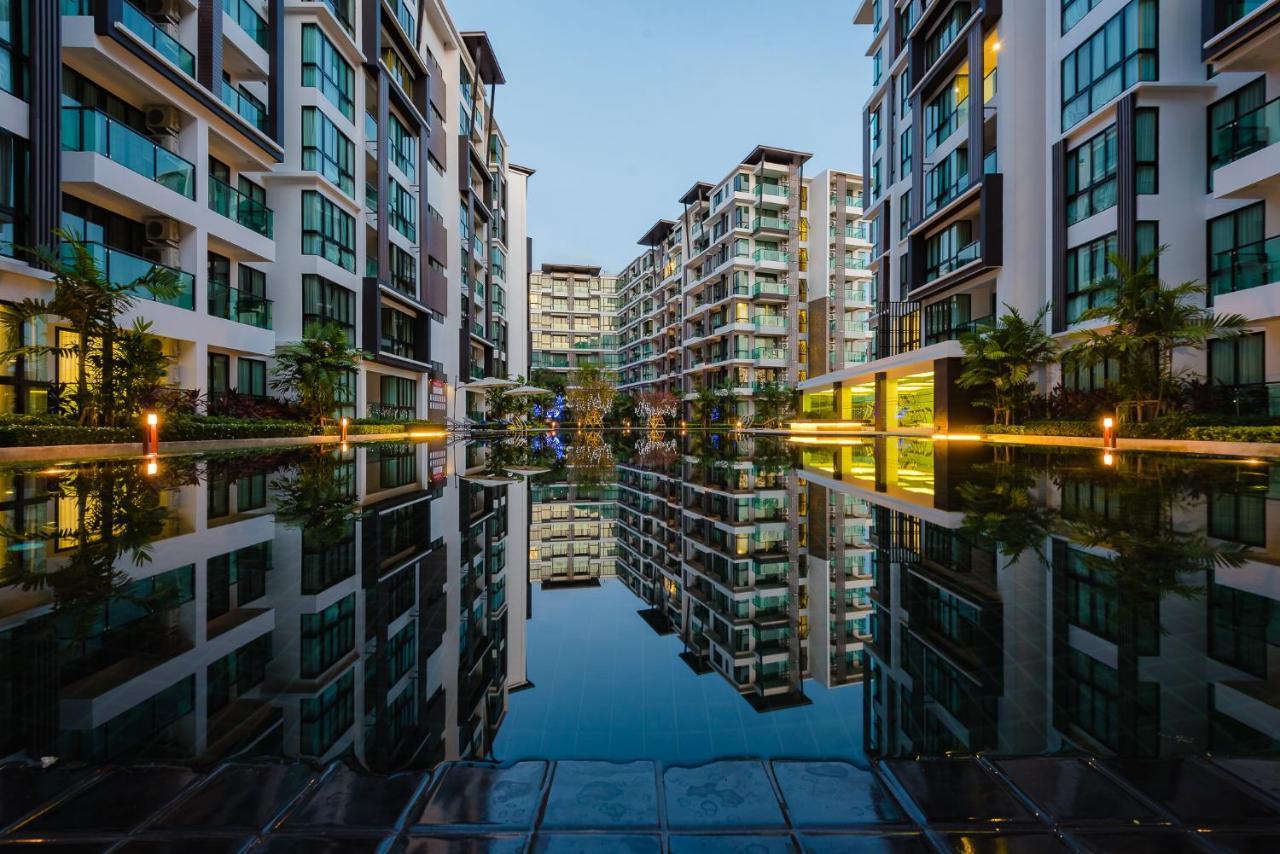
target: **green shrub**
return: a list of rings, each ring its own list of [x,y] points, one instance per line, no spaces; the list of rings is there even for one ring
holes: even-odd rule
[[[124,427],[84,427],[60,419],[54,416],[34,416],[12,415],[0,417],[0,447],[24,447],[50,445],[112,443],[124,443],[142,440],[140,429]]]
[[[1122,438],[1143,439],[1198,440],[1244,442],[1280,442],[1280,424],[1257,423],[1266,417],[1248,416],[1207,416],[1176,413],[1143,423],[1125,423],[1118,426],[1117,435]],[[1102,437],[1101,421],[1054,420],[1050,421],[1031,421],[1021,425],[990,425],[978,429],[989,435],[1060,436],[1065,437]]]
[[[219,417],[170,418],[160,424],[160,438],[162,442],[177,441],[231,440],[236,439],[294,437],[304,437],[313,434],[310,424],[299,421],[260,419],[243,419]]]
[[[1031,421],[1017,425],[991,425],[981,428],[982,432],[993,435],[1063,436],[1080,437],[1100,437],[1102,428],[1099,422],[1076,420],[1047,420],[1045,421]]]
[[[406,430],[406,422],[379,422],[357,421],[348,424],[348,436],[363,435],[370,435],[392,433],[400,433]],[[323,435],[335,436],[340,434],[340,427],[336,425],[326,425],[322,431]]]
[[[1280,426],[1274,425],[1220,425],[1216,426],[1192,426],[1187,428],[1185,439],[1231,442],[1257,442],[1280,443]]]

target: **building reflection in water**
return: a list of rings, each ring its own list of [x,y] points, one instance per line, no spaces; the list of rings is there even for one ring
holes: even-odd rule
[[[137,757],[210,760],[260,755],[328,761],[343,755],[373,769],[428,767],[444,759],[489,756],[513,690],[555,691],[554,673],[534,689],[525,654],[534,598],[567,586],[621,582],[636,596],[636,619],[681,641],[683,666],[730,685],[757,712],[806,706],[806,684],[841,689],[853,717],[861,705],[865,754],[903,756],[982,751],[1030,755],[1064,750],[1152,757],[1183,753],[1256,754],[1280,748],[1280,476],[1271,465],[1120,454],[1105,465],[1099,452],[1045,451],[901,437],[794,445],[762,435],[637,431],[633,434],[523,436],[488,444],[434,442],[161,460],[154,473],[132,461],[0,472],[0,735],[2,756],[104,762]]]
[[[5,544],[0,614],[0,756],[99,762],[135,757],[211,760],[261,754],[325,761],[344,754],[371,768],[424,767],[446,758],[485,756],[505,713],[509,644],[523,643],[524,580],[509,601],[507,548],[523,555],[527,531],[507,529],[510,511],[526,512],[524,491],[485,477],[485,449],[439,442],[160,460],[153,474],[135,462],[106,462],[0,474],[0,534]]]

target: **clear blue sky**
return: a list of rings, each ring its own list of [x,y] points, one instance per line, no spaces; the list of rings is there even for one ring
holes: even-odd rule
[[[812,152],[806,171],[833,168],[861,171],[860,111],[870,89],[870,61],[864,56],[871,29],[851,25],[857,0],[594,0],[452,0],[449,7],[460,30],[487,30],[508,82],[497,89],[496,116],[509,141],[511,161],[537,170],[530,182],[529,227],[534,240],[534,262],[592,263],[615,273],[638,254],[637,239],[658,219],[678,213],[677,198],[697,180],[717,181],[758,143]]]

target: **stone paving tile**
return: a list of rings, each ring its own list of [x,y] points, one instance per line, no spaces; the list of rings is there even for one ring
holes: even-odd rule
[[[1232,759],[1214,759],[1212,762],[1253,786],[1276,801],[1280,801],[1280,760],[1273,759],[1230,758]]]
[[[260,829],[278,815],[318,774],[304,764],[248,765],[227,767],[214,774],[201,786],[189,792],[171,812],[154,825],[157,829],[234,829],[248,831]]]
[[[615,854],[662,854],[662,838],[656,835],[612,834],[538,834],[530,850],[539,854]]]
[[[659,823],[657,796],[657,775],[654,763],[645,761],[622,764],[603,762],[561,761],[556,763],[541,826],[547,828],[613,829],[624,828],[657,828]]]
[[[793,826],[797,827],[874,825],[907,823],[907,818],[897,803],[871,772],[843,762],[808,762],[774,761],[771,767],[780,788]]]
[[[293,836],[273,835],[261,841],[251,849],[252,854],[376,854],[385,841],[382,837],[359,838],[312,835]]]
[[[50,770],[31,764],[13,764],[0,769],[0,830],[13,823],[39,806],[52,800],[89,777],[92,772],[56,766]]]
[[[793,854],[799,850],[789,835],[756,835],[672,835],[668,841],[670,854]]]
[[[928,759],[924,760],[894,760],[885,764],[931,824],[978,824],[1004,822],[1030,822],[1034,819],[1029,811],[974,759]]]
[[[46,812],[23,824],[19,831],[24,837],[36,834],[43,836],[66,832],[125,833],[139,825],[159,808],[168,804],[200,777],[196,772],[182,768],[158,766],[141,766],[134,768],[118,769],[94,781],[88,788],[73,795]]]
[[[1280,823],[1280,812],[1232,781],[1230,776],[1210,769],[1207,765],[1196,761],[1110,759],[1102,763],[1147,797],[1165,807],[1184,823],[1193,826],[1236,825],[1240,823]]]
[[[396,774],[384,777],[364,775],[344,767],[338,767],[299,803],[280,824],[282,830],[299,830],[307,828],[336,828],[366,830],[390,830],[395,827],[423,785],[427,775],[419,773]]]
[[[931,854],[935,850],[920,833],[897,834],[820,834],[810,833],[801,836],[801,843],[806,854]]]
[[[764,765],[757,761],[719,761],[692,768],[674,767],[665,770],[664,781],[668,825],[673,828],[734,828],[785,827],[784,819]]]
[[[411,854],[520,854],[526,850],[526,839],[522,836],[484,836],[420,837],[410,839],[396,850]]]
[[[1085,822],[1133,822],[1150,823],[1166,821],[1163,816],[1146,806],[1101,772],[1093,768],[1085,760],[1074,758],[1021,758],[998,760],[995,764],[1018,789],[1059,824]]]
[[[532,761],[501,767],[461,764],[447,766],[436,784],[424,809],[412,822],[421,825],[456,825],[479,826],[494,829],[530,829],[541,800],[541,788],[547,772],[547,762]]]
[[[1058,837],[1049,832],[1003,833],[976,832],[978,833],[946,833],[944,838],[953,850],[967,854],[1064,854],[1070,850]]]
[[[1082,850],[1099,854],[1178,854],[1202,854],[1206,850],[1197,841],[1194,834],[1176,830],[1152,832],[1129,832],[1113,830],[1092,832],[1073,832],[1068,835]]]
[[[140,839],[129,841],[114,849],[111,854],[225,854],[241,851],[251,839],[242,837],[202,838],[187,838],[175,836]]]

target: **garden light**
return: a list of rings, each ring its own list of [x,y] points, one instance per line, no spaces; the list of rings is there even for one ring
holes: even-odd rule
[[[1103,418],[1103,434],[1104,448],[1112,449],[1116,448],[1116,440],[1114,430],[1114,419],[1109,416]]]
[[[154,412],[147,412],[144,417],[144,421],[146,428],[144,432],[143,447],[143,453],[147,455],[154,455],[158,453],[158,414]]]
[[[349,419],[348,417],[342,417],[340,420],[340,443],[347,444]]]

